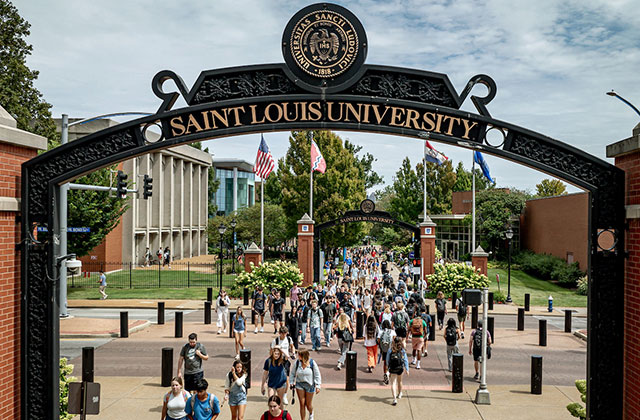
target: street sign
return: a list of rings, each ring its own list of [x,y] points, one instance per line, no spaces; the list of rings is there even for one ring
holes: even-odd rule
[[[409,259],[413,259],[415,258],[415,254],[412,250],[411,253],[410,251],[408,257]]]
[[[90,227],[68,227],[67,230],[68,233],[88,233],[92,230],[91,229]],[[36,228],[38,232],[48,232],[48,228],[43,226],[40,226]]]
[[[71,414],[81,414],[85,416],[88,415],[98,415],[100,410],[100,384],[92,382],[74,382],[69,384],[69,389],[68,412]]]

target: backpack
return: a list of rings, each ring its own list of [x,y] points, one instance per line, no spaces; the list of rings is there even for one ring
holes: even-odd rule
[[[451,345],[452,346],[456,344],[457,340],[457,333],[455,327],[447,327],[445,333],[445,338],[447,345]]]
[[[406,329],[407,324],[406,315],[406,314],[400,311],[399,311],[395,313],[394,314],[392,319],[395,327],[396,328],[402,328]]]
[[[467,306],[464,304],[462,299],[458,299],[458,316],[463,317],[467,315]]]
[[[247,391],[247,378],[245,375],[245,379],[244,382],[242,386],[244,392],[246,393]],[[227,374],[230,384],[233,384],[234,380],[233,381],[233,376],[232,372],[229,372],[228,375]]]
[[[265,411],[263,415],[262,419],[267,420],[272,419],[271,415],[270,415],[269,411]],[[282,419],[285,420],[287,419],[287,412],[288,411],[284,410],[282,412]]]
[[[296,374],[300,364],[300,360],[299,359],[295,361],[297,362],[296,363],[294,372],[294,376]],[[313,373],[314,363],[313,359],[310,359],[309,362],[309,366]],[[312,387],[315,387],[315,376],[316,375],[312,374]]]
[[[482,328],[479,328],[475,330],[473,345],[474,350],[479,351],[481,350],[482,346]]]
[[[225,299],[221,297],[218,297],[219,305],[220,306],[225,307],[223,306],[227,306],[226,303]]]
[[[387,329],[386,329],[382,332],[380,340],[380,348],[382,352],[386,354],[391,346],[392,338],[391,334],[391,330]]]
[[[396,352],[392,352],[390,355],[389,364],[388,368],[390,373],[397,374],[399,375],[403,373],[404,369],[401,351]]]
[[[183,389],[182,393],[184,400],[185,398],[185,403],[186,403],[191,395],[190,393],[184,390]],[[172,393],[171,391],[166,394],[164,400],[167,404]]]
[[[213,413],[214,407],[214,398],[213,394],[207,393],[208,398],[210,407]],[[191,413],[194,413],[195,399],[198,396],[195,394],[194,393],[191,397],[190,401],[191,403]]]
[[[413,337],[419,337],[423,335],[423,323],[424,321],[420,318],[416,318],[412,321],[411,326],[411,333]]]
[[[294,344],[292,338],[288,335],[286,336],[288,343],[289,341],[289,348],[290,352],[293,348],[294,350]],[[278,335],[275,339],[276,345],[277,347],[280,343],[280,338]]]

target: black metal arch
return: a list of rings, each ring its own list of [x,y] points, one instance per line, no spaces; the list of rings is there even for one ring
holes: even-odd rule
[[[491,118],[486,106],[496,94],[496,85],[489,76],[479,75],[472,78],[459,95],[445,74],[381,66],[365,65],[358,80],[342,90],[330,89],[319,93],[309,91],[292,79],[284,64],[269,64],[203,72],[190,90],[174,72],[162,71],[153,79],[153,90],[162,102],[157,114],[103,130],[50,151],[24,163],[22,170],[22,399],[22,417],[26,419],[57,419],[58,361],[59,354],[58,285],[48,280],[47,273],[54,273],[54,244],[39,244],[33,237],[34,228],[40,224],[56,231],[56,187],[81,175],[120,161],[175,145],[248,133],[308,129],[377,132],[437,141],[482,151],[533,167],[590,191],[589,237],[590,245],[588,377],[588,409],[590,418],[620,418],[622,414],[623,340],[623,313],[619,303],[623,299],[624,241],[624,172],[613,166],[576,148],[528,130]],[[480,114],[461,111],[460,106],[478,82],[490,89],[485,97],[471,97]],[[597,235],[602,230],[610,230],[616,236],[616,245],[611,251],[597,248]],[[146,131],[152,124],[160,127],[163,137],[155,142],[145,137]],[[485,136],[489,130],[498,130],[504,134],[499,144],[490,143]],[[162,88],[166,80],[174,80],[180,92],[165,92]],[[182,109],[170,109],[181,94],[189,106]]]

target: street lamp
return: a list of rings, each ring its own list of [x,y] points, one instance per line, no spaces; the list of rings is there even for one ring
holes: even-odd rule
[[[613,90],[610,91],[605,93],[609,96],[616,97],[623,102],[633,109],[638,115],[640,115],[640,111],[633,105],[628,101],[622,97]]]
[[[222,286],[223,264],[223,238],[224,234],[226,231],[226,226],[223,224],[221,224],[218,229],[220,236],[220,243],[219,258],[220,262],[219,269],[219,287],[220,291],[222,290]]]
[[[232,274],[235,274],[235,258],[236,240],[236,236],[235,229],[237,225],[237,220],[236,222],[235,216],[230,223],[230,225],[233,229],[232,244],[233,251],[232,256]]]
[[[508,254],[508,295],[506,299],[506,302],[511,303],[512,299],[510,293],[510,283],[511,273],[510,275],[511,267],[511,240],[513,237],[513,231],[510,226],[509,226],[506,232],[505,231],[505,236],[507,240]]]

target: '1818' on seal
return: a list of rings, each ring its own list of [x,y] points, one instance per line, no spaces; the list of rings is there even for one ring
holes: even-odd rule
[[[310,13],[301,18],[293,27],[290,43],[291,53],[296,64],[305,72],[313,76],[323,78],[329,78],[339,75],[347,70],[356,59],[359,49],[359,42],[357,33],[352,23],[342,15],[333,11],[323,10]]]

